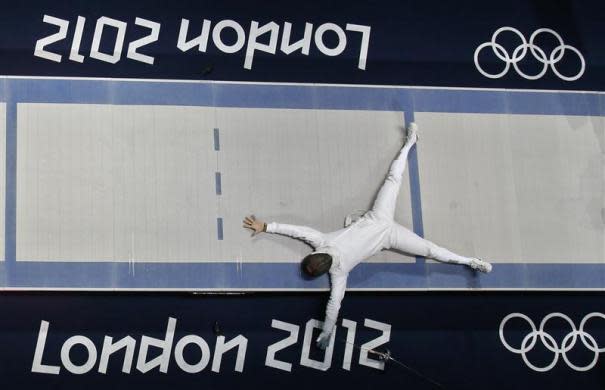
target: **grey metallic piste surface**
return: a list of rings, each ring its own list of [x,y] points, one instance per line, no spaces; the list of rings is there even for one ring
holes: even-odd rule
[[[251,239],[240,223],[243,216],[252,213],[265,220],[311,226],[325,232],[340,228],[348,212],[369,207],[390,163],[404,140],[402,112],[374,111],[176,107],[172,106],[135,106],[19,104],[18,159],[17,257],[21,260],[57,261],[254,262],[296,262],[310,249],[304,244],[284,237],[263,235]],[[604,236],[602,211],[604,204],[602,152],[603,126],[602,118],[495,114],[415,113],[421,136],[418,152],[425,237],[464,255],[483,257],[495,262],[604,262]],[[396,219],[411,228],[409,183],[402,185]],[[369,261],[414,261],[400,254],[384,252]],[[223,218],[223,240],[217,239],[216,217]],[[214,128],[219,133],[219,149],[214,150]],[[215,182],[217,171],[221,175],[220,195]]]
[[[455,250],[480,256],[495,262],[544,263],[603,263],[605,256],[605,227],[603,210],[605,206],[603,151],[604,127],[602,117],[574,117],[529,115],[416,113],[417,120],[422,126],[423,143],[419,147],[419,162],[422,187],[423,215],[426,236],[437,241],[446,241]]]
[[[252,213],[266,220],[308,225],[324,231],[336,230],[342,226],[345,216],[353,210],[368,208],[404,138],[402,113],[394,112],[134,106],[19,104],[18,160],[17,259],[44,261],[136,261],[172,262],[261,261],[297,262],[309,249],[305,244],[281,237],[262,235],[253,239],[241,226],[242,216]],[[411,222],[409,186],[405,186],[400,195],[398,219],[409,226]],[[401,255],[385,252],[371,261],[410,261]],[[223,240],[217,238],[216,217],[223,218]],[[214,147],[214,128],[219,134],[219,150]],[[215,182],[217,172],[221,175],[220,195]]]

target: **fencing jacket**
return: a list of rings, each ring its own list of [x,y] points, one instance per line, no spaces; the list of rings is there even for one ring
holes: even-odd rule
[[[348,274],[360,262],[387,247],[389,232],[393,222],[388,220],[380,219],[370,210],[362,217],[348,227],[329,233],[322,233],[308,227],[274,223],[267,224],[266,232],[279,234],[303,240],[312,246],[316,253],[327,253],[332,256],[333,262],[329,271],[331,282],[331,294],[326,309],[326,316],[323,327],[324,331],[331,332],[336,322],[341,303],[345,293]]]

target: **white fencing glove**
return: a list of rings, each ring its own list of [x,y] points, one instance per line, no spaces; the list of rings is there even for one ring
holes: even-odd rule
[[[316,340],[316,344],[320,349],[325,350],[329,344],[331,336],[331,332],[325,331],[325,330],[321,332],[319,336]]]

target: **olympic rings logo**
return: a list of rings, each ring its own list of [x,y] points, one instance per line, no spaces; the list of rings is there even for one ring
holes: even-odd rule
[[[605,352],[605,348],[600,348],[597,343],[594,337],[585,331],[584,328],[588,320],[595,317],[605,319],[605,314],[596,312],[585,315],[578,330],[569,317],[561,313],[552,313],[543,318],[538,330],[533,321],[527,316],[521,313],[512,313],[506,316],[502,321],[499,328],[499,336],[504,346],[513,353],[521,355],[526,365],[533,370],[540,372],[545,372],[551,370],[557,363],[561,355],[569,367],[577,371],[587,371],[593,368],[597,363],[601,352]],[[524,320],[531,326],[531,332],[524,337],[519,348],[514,348],[505,340],[504,333],[504,329],[507,322],[514,318],[519,318]],[[552,318],[560,318],[566,321],[570,325],[571,330],[563,339],[560,347],[552,336],[544,331],[545,324]],[[536,366],[530,362],[526,353],[533,349],[538,339],[550,351],[554,353],[554,357],[550,363],[543,367]],[[595,354],[591,362],[585,366],[578,366],[571,362],[566,354],[575,346],[578,336],[585,347]]]
[[[552,29],[544,28],[537,29],[530,37],[529,43],[519,30],[511,27],[502,27],[495,31],[489,42],[482,43],[474,52],[474,62],[477,69],[480,73],[486,77],[494,79],[503,77],[509,71],[511,64],[518,74],[528,80],[536,80],[544,76],[550,66],[557,76],[563,80],[568,81],[573,81],[578,79],[585,73],[585,61],[583,56],[578,49],[564,43],[560,35]],[[480,66],[478,58],[481,51],[489,46],[496,56],[505,63],[504,69],[499,73],[492,74],[487,72]],[[576,75],[572,76],[567,76],[560,73],[556,65],[563,57],[568,50],[576,54],[580,61],[580,69]],[[517,35],[521,40],[521,44],[513,50],[512,57],[502,45],[496,42],[498,35],[506,30]],[[529,75],[521,70],[518,64],[526,56],[528,49],[535,59],[543,64],[540,72],[534,75]],[[534,41],[538,35],[547,33],[550,34],[558,41],[558,46],[547,56],[544,50],[537,46]]]

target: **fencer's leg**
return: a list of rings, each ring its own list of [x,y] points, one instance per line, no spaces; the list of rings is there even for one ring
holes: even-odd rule
[[[406,228],[398,224],[394,223],[391,229],[389,242],[391,248],[410,254],[417,256],[421,256],[442,262],[447,263],[465,265],[476,270],[487,273],[491,271],[492,265],[479,259],[461,256],[437,245],[430,241],[423,238]]]
[[[411,123],[408,127],[408,134],[406,142],[396,158],[392,163],[390,167],[386,178],[378,193],[371,210],[382,217],[389,219],[393,219],[398,195],[402,180],[403,173],[406,167],[408,155],[412,147],[417,142],[417,127],[415,123]]]

